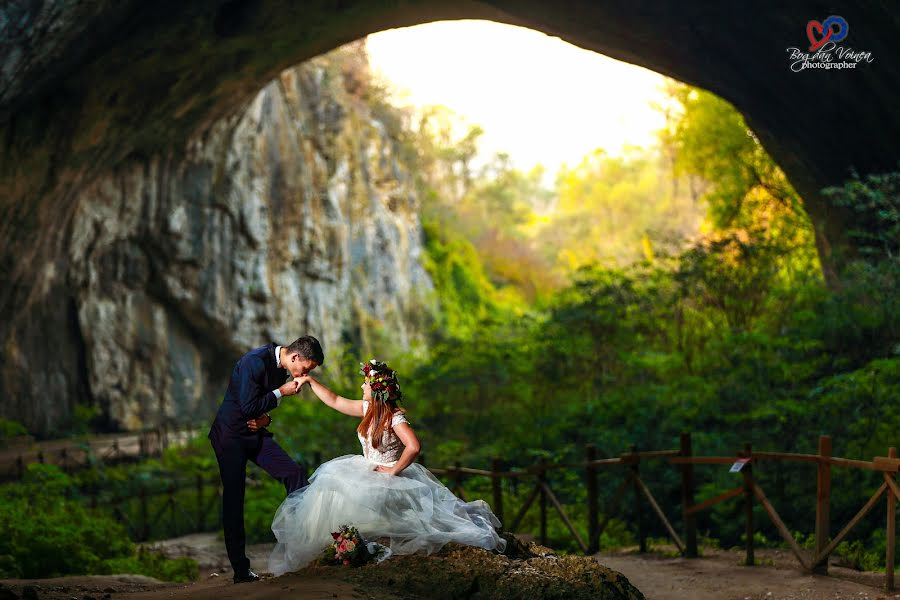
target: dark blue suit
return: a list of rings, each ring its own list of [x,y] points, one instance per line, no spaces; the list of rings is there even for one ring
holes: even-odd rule
[[[277,400],[273,392],[288,379],[288,371],[277,366],[274,342],[246,353],[236,364],[223,400],[208,436],[214,449],[218,461],[223,487],[223,524],[225,541],[229,559],[236,574],[245,573],[250,566],[245,554],[244,499],[247,460],[252,461],[284,484],[288,494],[307,484],[305,472],[272,438],[272,434],[265,429],[251,431],[246,423],[277,407]]]

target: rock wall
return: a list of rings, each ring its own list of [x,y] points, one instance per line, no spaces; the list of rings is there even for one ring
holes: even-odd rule
[[[820,192],[823,187],[844,183],[853,171],[865,175],[896,170],[900,118],[895,102],[900,90],[900,62],[891,59],[900,26],[893,3],[884,1],[849,3],[833,8],[811,0],[754,4],[751,18],[726,2],[691,1],[623,2],[612,0],[575,0],[561,4],[532,0],[419,0],[413,3],[346,0],[335,3],[301,3],[285,0],[214,0],[174,1],[8,0],[0,4],[0,210],[0,312],[26,301],[31,289],[15,262],[25,255],[30,263],[49,263],[44,257],[59,248],[54,229],[66,222],[71,204],[66,192],[73,184],[94,178],[93,164],[115,165],[134,152],[149,156],[181,145],[209,124],[230,114],[282,70],[375,31],[446,19],[487,19],[533,28],[620,60],[636,64],[714,92],[734,104],[800,194],[815,229],[817,246],[827,281],[838,288],[841,271],[857,253],[856,242],[848,232],[855,221],[853,212],[833,205]],[[849,37],[841,44],[874,59],[851,70],[791,70],[789,48],[807,48],[806,24],[836,13],[849,24]],[[564,99],[549,111],[565,109]]]
[[[421,333],[416,318],[432,287],[420,263],[421,231],[412,179],[395,155],[395,141],[364,100],[367,78],[359,44],[282,72],[240,112],[217,123],[190,141],[185,151],[144,158],[133,156],[77,192],[63,251],[65,259],[52,262],[36,277],[29,318],[44,321],[31,336],[24,325],[8,338],[0,388],[13,400],[0,405],[3,416],[23,421],[33,432],[48,433],[63,424],[76,401],[99,406],[110,428],[138,429],[172,420],[185,424],[208,420],[220,400],[235,360],[247,349],[269,341],[288,342],[307,332],[323,341],[327,365],[337,363],[340,345],[356,341],[374,324],[386,326],[396,345],[406,346]]]

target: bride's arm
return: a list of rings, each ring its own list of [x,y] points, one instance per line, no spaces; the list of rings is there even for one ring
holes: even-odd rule
[[[363,416],[362,400],[351,400],[338,395],[308,375],[294,379],[301,383],[307,382],[315,394],[322,402],[331,408],[345,414],[352,416],[359,417]]]
[[[397,462],[391,467],[380,467],[375,470],[387,472],[393,475],[397,475],[413,462],[420,452],[420,443],[412,427],[407,423],[401,423],[393,427],[393,431],[404,445],[404,450]]]

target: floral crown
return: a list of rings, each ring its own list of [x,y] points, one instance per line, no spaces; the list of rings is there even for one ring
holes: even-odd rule
[[[371,388],[373,398],[381,403],[385,403],[390,400],[396,403],[400,402],[402,398],[399,382],[395,371],[389,368],[386,363],[372,359],[367,363],[360,363],[360,374],[364,375]]]

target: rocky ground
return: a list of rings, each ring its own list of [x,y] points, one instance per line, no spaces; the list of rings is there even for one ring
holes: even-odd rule
[[[590,559],[581,557],[556,557],[549,549],[514,541],[508,556],[500,556],[480,550],[452,545],[434,556],[395,557],[384,563],[361,568],[313,567],[280,577],[267,577],[255,584],[233,585],[222,542],[213,534],[198,534],[152,544],[170,557],[191,556],[200,566],[200,581],[188,584],[171,584],[140,576],[69,577],[43,580],[8,580],[0,582],[0,600],[182,600],[198,598],[204,600],[272,600],[286,596],[308,599],[375,600],[494,598],[653,600],[900,600],[900,590],[889,593],[882,591],[883,573],[861,573],[838,566],[830,567],[831,577],[812,576],[801,573],[789,551],[757,549],[757,567],[742,567],[742,551],[705,549],[701,559],[685,560],[660,547],[660,552],[640,555],[632,550],[598,554]],[[253,568],[263,573],[271,545],[257,545],[247,548]]]
[[[552,550],[510,538],[506,556],[479,549],[451,544],[435,555],[394,557],[384,563],[355,569],[336,567],[312,567],[279,577],[266,576],[260,583],[233,585],[222,544],[215,535],[197,534],[151,545],[171,557],[190,556],[200,565],[200,581],[188,584],[169,584],[147,578],[121,577],[71,577],[42,580],[8,580],[0,582],[0,600],[111,600],[122,598],[129,600],[177,600],[188,597],[215,600],[269,600],[289,595],[299,598],[311,598],[383,600],[422,598],[445,600],[460,598],[482,599],[509,598],[585,600],[643,600],[644,596],[620,574],[586,557],[557,557]],[[247,548],[252,567],[263,575],[271,545],[258,545]]]

